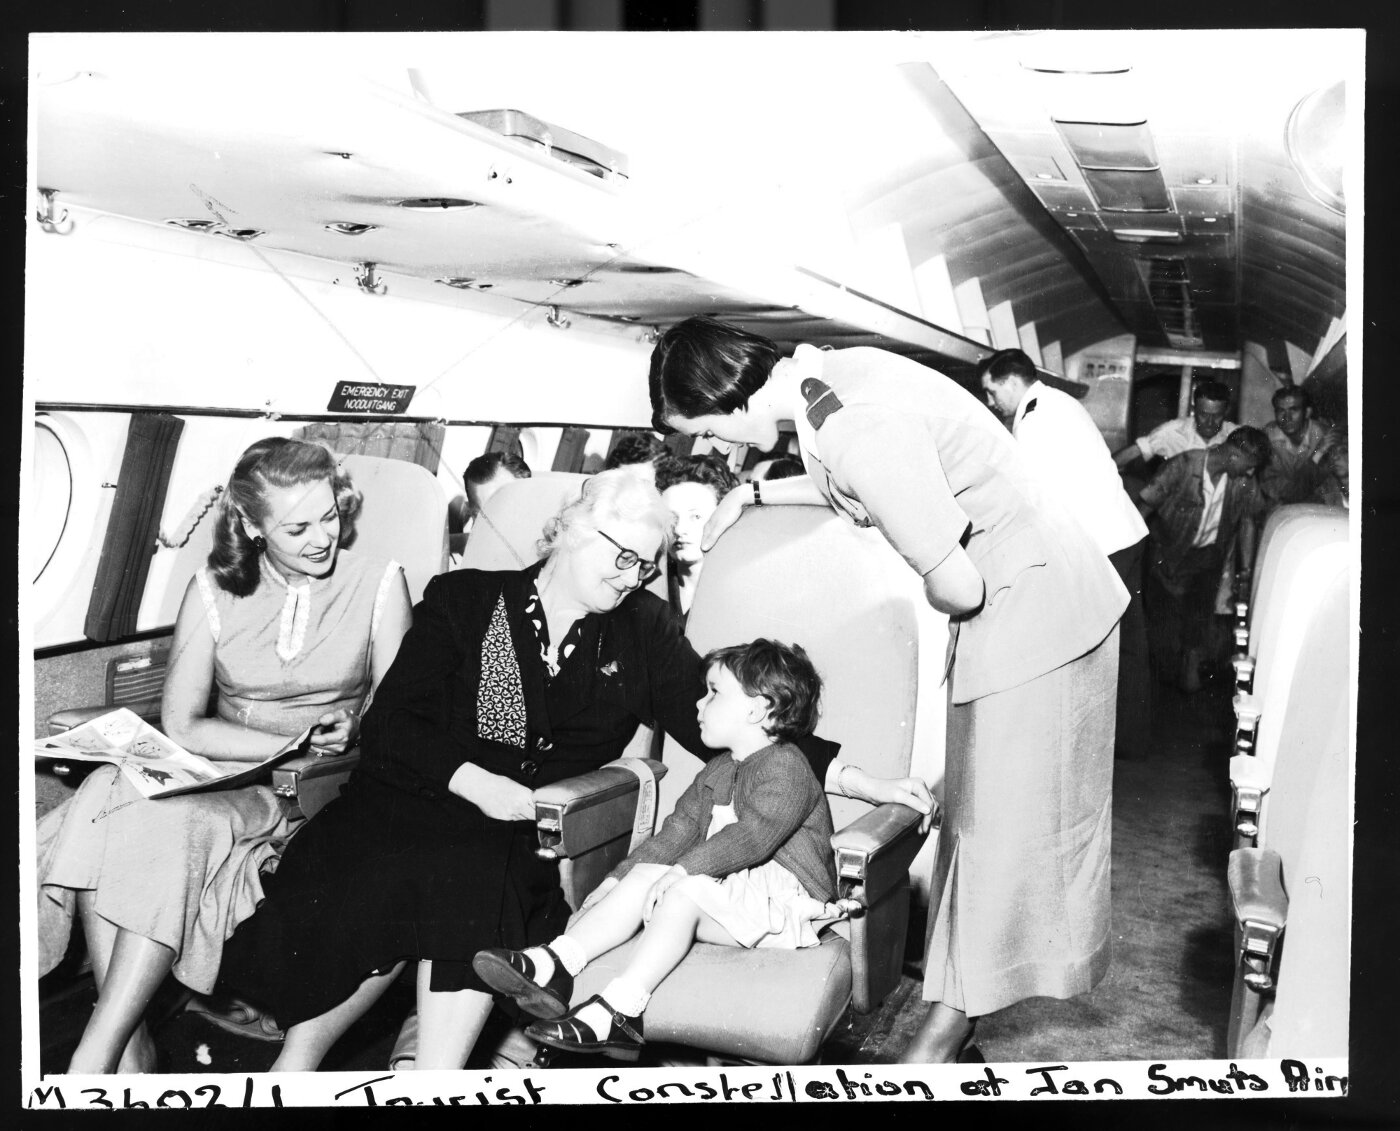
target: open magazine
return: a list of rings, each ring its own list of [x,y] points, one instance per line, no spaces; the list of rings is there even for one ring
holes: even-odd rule
[[[153,799],[241,787],[261,779],[272,767],[309,751],[310,727],[269,757],[233,772],[223,770],[205,758],[189,753],[127,708],[119,708],[60,734],[35,741],[36,758],[60,760],[108,762],[117,765],[144,797]]]

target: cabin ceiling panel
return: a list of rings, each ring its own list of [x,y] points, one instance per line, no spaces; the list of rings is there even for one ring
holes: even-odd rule
[[[1333,318],[1345,310],[1345,225],[1340,183],[1346,155],[1345,105],[1339,79],[1362,71],[1361,37],[1354,33],[1309,29],[1271,32],[995,33],[956,40],[931,39],[933,68],[1085,254],[1119,314],[1146,343],[1180,331],[1181,305],[1165,310],[1141,301],[1141,284],[1117,262],[1155,253],[1215,263],[1208,280],[1193,271],[1185,301],[1200,329],[1198,349],[1235,351],[1253,328],[1297,319],[1284,336],[1306,350],[1314,348]],[[1136,229],[1177,233],[1173,240],[1137,242]],[[1133,239],[1125,243],[1092,230],[1101,225]],[[1031,60],[1069,59],[1062,68],[1042,67]],[[1080,192],[1092,196],[1092,212],[1075,204]],[[1233,317],[1218,306],[1227,295],[1235,306]],[[1190,58],[1190,77],[1180,68]]]

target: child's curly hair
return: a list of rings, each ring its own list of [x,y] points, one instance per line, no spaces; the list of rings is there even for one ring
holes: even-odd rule
[[[805,652],[799,645],[787,645],[771,639],[760,638],[746,644],[714,649],[706,654],[703,662],[706,670],[715,665],[722,665],[733,675],[747,695],[766,699],[772,711],[765,731],[778,740],[793,741],[814,732],[820,715],[821,677]]]

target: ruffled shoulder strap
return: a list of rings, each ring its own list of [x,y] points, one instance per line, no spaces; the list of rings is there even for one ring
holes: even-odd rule
[[[195,578],[205,609],[207,619],[213,639],[217,643],[220,635],[221,623],[214,591],[215,586],[207,567],[202,567],[195,573]]]
[[[403,568],[397,561],[390,559],[387,563],[377,588],[373,604],[371,624],[371,642],[375,638],[381,618],[382,610],[388,594],[396,578],[403,575]]]

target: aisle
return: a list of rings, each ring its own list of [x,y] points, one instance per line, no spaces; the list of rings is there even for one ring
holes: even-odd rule
[[[1114,792],[1112,913],[1113,949],[1110,972],[1096,990],[1069,1001],[1030,999],[981,1020],[975,1041],[988,1061],[1007,1063],[1205,1058],[1223,1055],[1232,973],[1232,936],[1225,879],[1230,840],[1227,818],[1230,689],[1217,683],[1191,698],[1159,684],[1155,750],[1149,759],[1115,763]],[[917,979],[907,975],[896,995],[871,1018],[859,1018],[829,1044],[827,1062],[890,1062],[896,1060],[923,1013]]]

